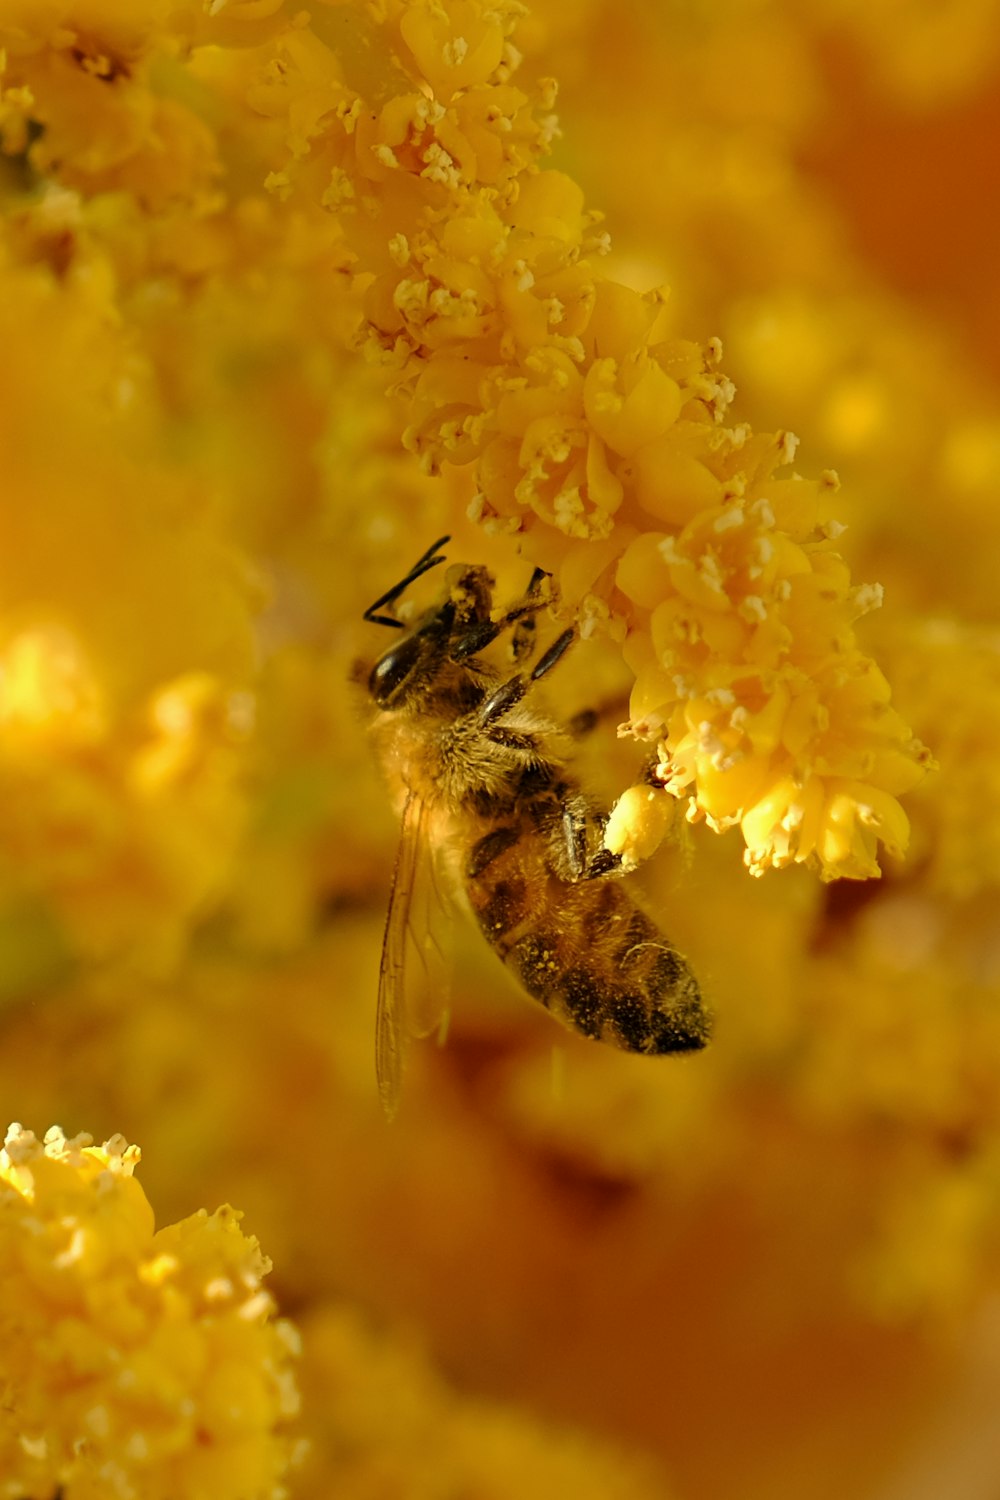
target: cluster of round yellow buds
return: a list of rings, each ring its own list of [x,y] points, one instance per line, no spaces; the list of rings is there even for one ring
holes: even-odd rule
[[[603,629],[619,642],[635,677],[630,729],[659,743],[659,782],[715,828],[740,825],[751,871],[808,859],[827,877],[876,875],[877,844],[902,851],[908,826],[897,799],[923,776],[927,757],[889,705],[889,686],[855,639],[854,621],[881,601],[878,587],[855,587],[833,545],[839,529],[830,508],[836,478],[806,481],[790,471],[795,439],[725,425],[734,389],[719,368],[718,341],[700,346],[675,337],[663,293],[640,294],[602,275],[598,261],[607,244],[574,181],[537,165],[554,129],[510,80],[518,59],[509,39],[517,8],[488,0],[398,0],[387,6],[379,56],[390,64],[365,98],[355,55],[327,44],[328,93],[319,88],[321,43],[283,37],[281,87],[294,157],[282,182],[302,192],[318,172],[339,185],[335,207],[356,261],[369,345],[391,363],[411,406],[406,440],[431,472],[445,464],[474,464],[478,485],[472,513],[488,527],[520,533],[525,555],[554,574],[559,594],[586,634]],[[651,846],[660,813],[645,796],[619,816],[613,832],[629,859]],[[544,84],[540,104],[548,111],[554,91]]]
[[[298,1408],[291,1368],[297,1338],[290,1325],[272,1319],[273,1303],[261,1284],[269,1265],[230,1208],[198,1214],[154,1234],[153,1213],[133,1172],[140,1152],[117,1137],[96,1148],[85,1135],[69,1140],[55,1127],[41,1141],[18,1125],[9,1127],[0,1161],[0,1496],[15,1500],[64,1488],[68,1495],[113,1495],[122,1500],[180,1500],[211,1495],[224,1500],[277,1500],[294,1451],[285,1427]]]
[[[791,454],[791,441],[754,438],[723,429],[698,461],[717,487],[713,504],[698,503],[668,531],[643,532],[630,542],[615,566],[611,609],[623,594],[629,631],[623,654],[636,676],[629,729],[660,741],[656,778],[675,795],[689,797],[689,815],[719,829],[739,824],[746,843],[746,862],[753,873],[799,861],[816,863],[825,876],[877,876],[877,843],[898,854],[906,848],[909,824],[896,798],[922,779],[928,758],[890,703],[890,685],[857,643],[853,622],[882,601],[879,587],[852,587],[847,566],[831,545],[840,530],[828,511],[836,480],[830,474],[818,481],[774,477],[775,464]],[[631,837],[642,837],[641,820]]]

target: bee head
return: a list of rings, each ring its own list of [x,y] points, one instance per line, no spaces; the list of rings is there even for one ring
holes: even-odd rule
[[[456,563],[446,570],[443,588],[438,600],[408,632],[378,658],[368,677],[368,692],[380,709],[399,705],[412,700],[437,676],[446,662],[462,660],[485,644],[496,632],[490,620],[493,578],[484,567]],[[424,554],[405,577],[364,612],[366,621],[404,630],[406,626],[393,615],[378,613],[385,606],[391,606],[417,578],[444,560],[438,549],[449,539],[444,537]]]
[[[398,705],[414,695],[434,675],[442,654],[442,631],[435,628],[436,619],[423,624],[412,633],[395,642],[376,662],[369,675],[368,690],[375,703],[382,708]]]

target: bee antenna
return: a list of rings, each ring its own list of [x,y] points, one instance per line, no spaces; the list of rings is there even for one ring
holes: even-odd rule
[[[380,615],[375,612],[386,606],[394,603],[411,584],[432,568],[445,561],[445,556],[438,551],[452,539],[447,535],[438,539],[415,563],[404,578],[378,598],[364,611],[363,619],[368,622],[400,629],[404,628],[404,623],[390,615]]]

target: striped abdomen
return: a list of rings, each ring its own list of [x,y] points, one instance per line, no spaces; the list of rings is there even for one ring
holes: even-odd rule
[[[621,882],[613,877],[568,882],[554,873],[546,856],[546,840],[526,819],[484,835],[471,851],[464,875],[467,894],[485,936],[527,991],[561,1021],[586,1036],[634,1052],[653,1054],[699,1049],[708,1041],[711,1025],[695,977],[685,960],[633,900]]]

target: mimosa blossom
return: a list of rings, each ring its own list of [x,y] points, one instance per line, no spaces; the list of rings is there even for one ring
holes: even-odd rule
[[[657,744],[662,783],[715,829],[740,825],[751,871],[809,861],[827,878],[878,874],[877,846],[903,851],[908,827],[897,798],[920,780],[927,759],[889,703],[889,687],[857,641],[853,622],[881,599],[876,586],[856,586],[836,549],[835,480],[803,480],[792,468],[795,445],[789,434],[757,435],[728,417],[734,395],[717,342],[678,339],[665,290],[639,293],[602,272],[608,237],[570,176],[540,166],[554,136],[552,80],[517,88],[516,5],[476,0],[445,7],[426,0],[395,0],[378,14],[350,8],[357,46],[331,16],[266,5],[91,16],[66,1],[47,19],[10,17],[5,126],[9,147],[107,213],[87,217],[87,233],[120,277],[157,262],[182,278],[268,254],[267,218],[295,228],[296,243],[328,258],[327,337],[354,335],[387,367],[404,415],[405,441],[429,471],[472,465],[478,487],[471,511],[488,529],[517,532],[525,556],[554,573],[563,611],[578,617],[582,634],[608,634],[635,675],[630,730]],[[235,195],[212,125],[249,128],[272,210]],[[653,846],[649,826],[632,838],[632,848]],[[29,146],[28,121],[44,127]]]
[[[909,831],[897,797],[920,781],[928,759],[889,702],[889,686],[858,643],[853,622],[882,600],[877,586],[856,586],[836,549],[835,478],[807,481],[791,470],[795,440],[725,425],[734,390],[720,369],[718,341],[700,347],[676,337],[663,291],[641,294],[603,275],[598,261],[608,242],[571,178],[537,167],[551,136],[549,84],[534,102],[510,83],[518,58],[507,42],[515,10],[471,0],[450,8],[411,0],[390,7],[383,39],[400,69],[398,88],[377,102],[348,74],[331,44],[299,25],[280,38],[253,102],[270,116],[284,118],[289,157],[275,184],[307,212],[323,179],[340,184],[335,203],[322,196],[351,247],[370,349],[387,360],[412,412],[405,439],[432,473],[445,464],[473,464],[479,488],[471,513],[488,527],[518,532],[526,555],[556,576],[563,608],[579,617],[583,633],[609,632],[635,674],[630,728],[658,743],[663,783],[716,829],[739,823],[751,871],[807,860],[828,877],[878,875],[877,846],[903,852]]]
[[[140,1152],[117,1137],[96,1148],[85,1135],[70,1141],[54,1127],[40,1143],[31,1132],[12,1125],[0,1157],[0,1494],[14,1500],[62,1489],[70,1498],[113,1495],[122,1500],[199,1500],[209,1496],[279,1500],[292,1449],[285,1427],[298,1408],[291,1363],[297,1340],[291,1325],[273,1320],[273,1302],[261,1283],[270,1265],[228,1207],[154,1231],[152,1211],[134,1174]]]

